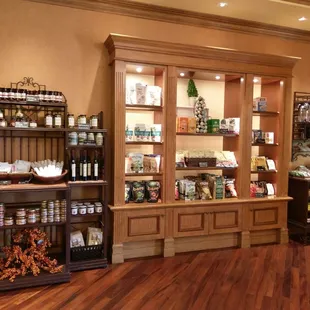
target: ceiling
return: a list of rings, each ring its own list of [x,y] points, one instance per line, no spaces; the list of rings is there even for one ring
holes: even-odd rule
[[[137,2],[157,5],[196,12],[212,14],[254,21],[305,30],[310,30],[310,0],[136,0],[132,2]],[[222,9],[218,4],[221,2],[226,2],[228,5]],[[297,20],[303,16],[307,18],[306,22]]]

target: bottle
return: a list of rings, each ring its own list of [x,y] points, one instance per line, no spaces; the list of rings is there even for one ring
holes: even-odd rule
[[[94,180],[98,180],[99,178],[99,165],[98,160],[97,151],[95,151],[94,162],[93,174],[93,178]]]
[[[84,150],[83,163],[83,174],[82,179],[83,181],[87,181],[87,165],[88,167],[87,162],[87,155],[86,150]]]
[[[76,180],[76,164],[74,151],[72,149],[71,158],[70,166],[71,170],[71,181],[75,182]]]
[[[79,180],[83,180],[83,159],[82,150],[80,153],[79,169]]]
[[[88,157],[87,162],[87,179],[90,180],[92,179],[92,173],[91,173],[92,171],[91,166],[91,162],[90,157]]]

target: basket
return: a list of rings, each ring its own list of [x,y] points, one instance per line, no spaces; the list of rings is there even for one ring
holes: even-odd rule
[[[211,158],[185,158],[185,162],[188,168],[189,167],[216,167],[216,158],[215,158],[209,157]]]
[[[103,254],[103,246],[102,244],[100,245],[96,245],[77,247],[71,248],[71,260],[73,261],[77,261],[91,259],[101,258]]]
[[[20,172],[16,173],[0,173],[0,180],[3,181],[9,180],[13,183],[11,184],[17,184],[21,182],[27,182],[31,181],[32,177],[32,173],[30,172]]]
[[[35,179],[41,183],[55,183],[60,181],[65,177],[68,172],[68,170],[64,170],[62,174],[58,176],[50,177],[44,177],[40,176],[35,172],[33,171],[32,173]]]

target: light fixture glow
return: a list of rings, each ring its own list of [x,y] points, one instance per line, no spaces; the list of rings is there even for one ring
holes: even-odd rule
[[[216,80],[220,80],[222,78],[218,75],[216,76],[215,77]]]
[[[306,21],[307,19],[307,18],[303,16],[304,17],[302,17],[297,20],[302,21]]]
[[[242,76],[240,80],[242,82],[244,82],[244,78]]]
[[[229,4],[225,2],[221,2],[217,5],[222,8],[227,6]]]
[[[180,74],[181,77],[184,77],[185,75],[184,71],[183,73],[182,71]]]
[[[284,81],[280,81],[280,85],[283,86],[284,85]]]
[[[253,81],[254,83],[258,83],[259,82],[258,78],[254,78]]]
[[[140,73],[143,71],[143,68],[141,67],[137,67],[136,70],[139,74]]]

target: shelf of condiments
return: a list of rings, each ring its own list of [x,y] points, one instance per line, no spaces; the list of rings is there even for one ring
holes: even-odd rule
[[[64,199],[60,201],[58,200],[41,201],[41,208],[17,208],[15,214],[13,214],[10,212],[6,212],[5,205],[2,203],[0,203],[0,226],[24,225],[28,224],[45,223],[59,223],[66,222],[66,200]]]
[[[71,215],[75,216],[82,215],[80,216],[95,214],[101,214],[103,210],[103,206],[101,202],[84,202],[72,201],[71,204]]]
[[[127,181],[125,183],[125,203],[133,202],[136,203],[141,203],[145,202],[154,203],[160,202],[160,192],[161,184],[159,181],[151,180],[149,181],[131,181],[133,182]]]
[[[210,200],[214,199],[235,198],[237,197],[237,192],[235,186],[235,179],[207,173],[204,173],[197,176],[186,176],[182,179],[176,180],[175,185],[175,199],[178,200],[194,201],[195,200]]]
[[[100,163],[102,162],[99,156],[97,151],[94,152],[94,157],[92,161],[91,158],[90,154],[88,154],[86,150],[81,150],[80,152],[79,159],[76,158],[75,151],[73,150],[71,151],[70,166],[70,179],[72,182],[79,181],[89,181],[91,180],[98,181],[100,176],[99,175],[99,171],[101,171],[101,167]]]
[[[42,90],[29,90],[25,89],[7,88],[0,88],[0,102],[3,101],[12,101],[17,102],[15,101],[26,102],[43,102],[58,103],[62,103],[63,101],[63,96],[62,92],[58,91]]]

